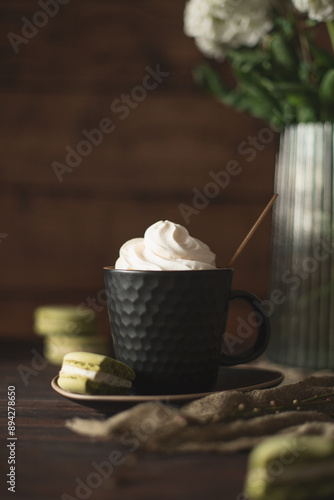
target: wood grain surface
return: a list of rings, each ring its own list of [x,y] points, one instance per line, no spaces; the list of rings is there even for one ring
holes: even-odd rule
[[[192,78],[192,69],[203,60],[192,39],[184,36],[182,24],[184,3],[176,0],[111,1],[73,0],[59,6],[59,12],[14,50],[8,33],[22,36],[25,20],[33,22],[41,8],[35,0],[20,0],[12,3],[0,0],[1,52],[0,95],[2,118],[0,125],[1,157],[0,182],[0,337],[33,338],[32,315],[34,308],[45,303],[81,303],[89,296],[95,296],[103,287],[102,266],[114,264],[120,245],[127,239],[142,235],[147,226],[160,219],[168,219],[186,225],[191,234],[207,242],[215,252],[220,266],[226,264],[270,198],[273,188],[274,163],[278,137],[261,122],[222,106],[198,88]],[[264,298],[268,292],[271,223],[269,215],[235,265],[234,286],[252,291]],[[60,183],[52,166],[55,161],[64,164],[68,151],[77,150],[85,137],[83,131],[92,132],[107,118],[115,126],[71,171],[63,174]],[[142,99],[141,87],[148,73],[148,69],[169,74]],[[212,176],[223,176],[231,160],[239,165],[239,172],[223,185],[214,184]],[[123,95],[132,97],[126,110],[118,111]],[[106,311],[101,311],[101,330],[108,330]],[[191,210],[189,220],[185,220],[180,205]],[[210,193],[207,203],[199,200],[198,193]],[[257,147],[248,145],[254,137]]]
[[[219,454],[210,453],[171,455],[138,452],[131,446],[115,441],[95,441],[73,433],[65,427],[65,421],[74,417],[103,419],[106,415],[63,398],[51,388],[50,383],[57,369],[49,365],[38,370],[33,369],[33,360],[36,352],[41,354],[41,346],[22,342],[19,348],[14,344],[1,351],[0,375],[1,379],[0,414],[1,442],[3,446],[7,435],[7,387],[14,385],[16,389],[16,494],[7,491],[6,486],[2,481],[0,495],[3,500],[15,497],[19,500],[71,500],[75,499],[114,500],[201,500],[206,497],[212,500],[234,500],[243,498],[242,490],[246,471],[247,453]],[[112,452],[116,466],[103,478],[96,474],[94,463],[103,467]],[[3,464],[7,464],[7,449],[1,445],[0,457]],[[29,368],[36,371],[35,375],[26,375]],[[110,408],[110,416],[116,409]],[[6,465],[1,470],[8,470]],[[20,372],[25,374],[22,379]]]

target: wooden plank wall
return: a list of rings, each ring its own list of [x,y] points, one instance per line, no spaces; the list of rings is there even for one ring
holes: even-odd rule
[[[193,208],[194,189],[203,192],[211,181],[210,172],[220,174],[232,159],[240,163],[240,173],[232,177],[227,186],[219,188],[206,207],[191,215],[187,226],[191,234],[207,242],[217,254],[219,265],[225,265],[271,196],[273,188],[274,162],[278,139],[277,135],[250,158],[250,153],[241,154],[238,147],[251,136],[263,137],[264,123],[225,108],[203,93],[192,80],[192,68],[203,59],[191,40],[182,33],[183,3],[178,0],[126,0],[72,0],[58,4],[59,12],[46,20],[35,14],[42,9],[36,0],[0,0],[2,24],[0,90],[1,107],[0,228],[0,333],[1,337],[32,338],[32,312],[37,305],[48,303],[81,303],[96,298],[103,287],[102,266],[115,263],[120,245],[127,239],[142,235],[147,226],[162,218],[185,224],[179,205],[183,203]],[[266,296],[268,284],[271,222],[269,216],[235,265],[234,286],[254,291],[262,297]],[[52,167],[54,160],[64,164],[67,146],[76,149],[84,137],[82,131],[95,129],[106,118],[112,121],[114,128],[71,172],[65,172],[60,183]],[[143,85],[148,66],[152,71],[159,67],[169,75],[145,96],[135,87]],[[23,18],[43,24],[34,35],[17,44],[15,52],[7,33],[22,36]],[[133,92],[139,97],[120,113],[118,99]],[[97,299],[101,329],[107,330],[107,312]]]

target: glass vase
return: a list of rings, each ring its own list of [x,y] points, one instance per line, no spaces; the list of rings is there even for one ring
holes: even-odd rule
[[[334,369],[334,289],[333,180],[333,157],[334,131],[332,123],[311,123],[287,126],[281,135],[279,152],[277,158],[275,180],[275,190],[279,195],[273,211],[272,262],[271,292],[267,310],[271,317],[272,334],[267,353],[269,358],[276,362],[292,366],[316,369]]]

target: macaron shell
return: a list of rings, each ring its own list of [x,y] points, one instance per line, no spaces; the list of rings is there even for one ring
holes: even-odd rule
[[[82,352],[73,352],[65,355],[63,361],[63,365],[77,366],[81,368],[96,371],[101,371],[115,375],[119,377],[124,378],[131,381],[135,379],[135,374],[133,370],[129,367],[123,363],[107,356],[92,353]]]
[[[334,492],[334,480],[333,476],[334,464],[334,440],[325,438],[321,436],[274,436],[266,439],[255,447],[250,454],[248,465],[248,471],[245,484],[245,493],[252,500],[284,500],[292,498],[298,500],[313,500],[317,498],[333,498]],[[281,473],[276,475],[277,465],[282,468]],[[289,479],[284,479],[289,472]],[[310,469],[310,475],[306,471]]]
[[[69,336],[74,337],[82,335],[90,335],[95,332],[96,328],[96,323],[87,324],[80,322],[68,321],[64,322],[54,321],[46,321],[42,320],[35,323],[34,328],[35,334],[48,336],[49,335],[65,335]]]
[[[296,448],[298,446],[296,459],[293,465],[300,463],[307,462],[313,459],[321,460],[330,457],[334,458],[334,440],[327,440],[316,438],[313,436],[274,436],[269,439],[264,440],[261,444],[254,448],[250,456],[249,461],[250,466],[255,467],[262,467],[267,468],[268,464],[277,459],[282,453],[282,451]]]
[[[77,306],[69,305],[48,305],[46,306],[41,306],[35,309],[34,314],[35,319],[50,319],[62,321],[72,320],[77,321],[83,321],[90,322],[96,317],[96,313],[93,309],[86,307]]]
[[[112,386],[105,384],[101,382],[95,382],[86,378],[78,376],[73,376],[69,377],[65,376],[59,376],[58,381],[58,385],[63,389],[69,392],[77,393],[81,394],[100,395],[106,394],[117,395],[125,395],[129,394],[129,389],[127,388]]]
[[[74,351],[81,351],[94,353],[104,355],[108,355],[110,352],[110,344],[107,339],[94,336],[66,337],[68,336],[46,336],[44,340],[44,357],[52,364],[61,365],[65,355]]]
[[[70,306],[44,306],[36,309],[34,313],[34,329],[36,334],[43,335],[63,335],[74,336],[90,334],[94,333],[96,329],[96,313],[91,309],[79,309],[78,307]]]

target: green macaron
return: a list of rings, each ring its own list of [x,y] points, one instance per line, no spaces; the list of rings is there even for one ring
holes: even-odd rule
[[[65,354],[58,379],[58,385],[66,391],[83,394],[110,394],[117,395],[128,394],[132,386],[132,382],[135,378],[135,374],[133,370],[125,364],[107,356],[93,353],[81,352],[74,352]]]
[[[249,458],[247,475],[245,485],[245,493],[250,500],[285,500],[289,499],[300,500],[313,500],[325,498],[334,498],[334,438],[330,439],[320,436],[276,436],[266,439],[253,449]]]
[[[110,353],[110,343],[107,338],[103,338],[96,335],[83,335],[74,337],[62,335],[47,335],[44,339],[44,357],[52,364],[61,365],[65,355],[72,352],[90,352],[98,354],[107,355]]]
[[[40,335],[65,335],[69,336],[88,335],[94,333],[96,329],[96,313],[91,309],[86,307],[66,305],[49,305],[38,307],[34,312],[34,332]]]

